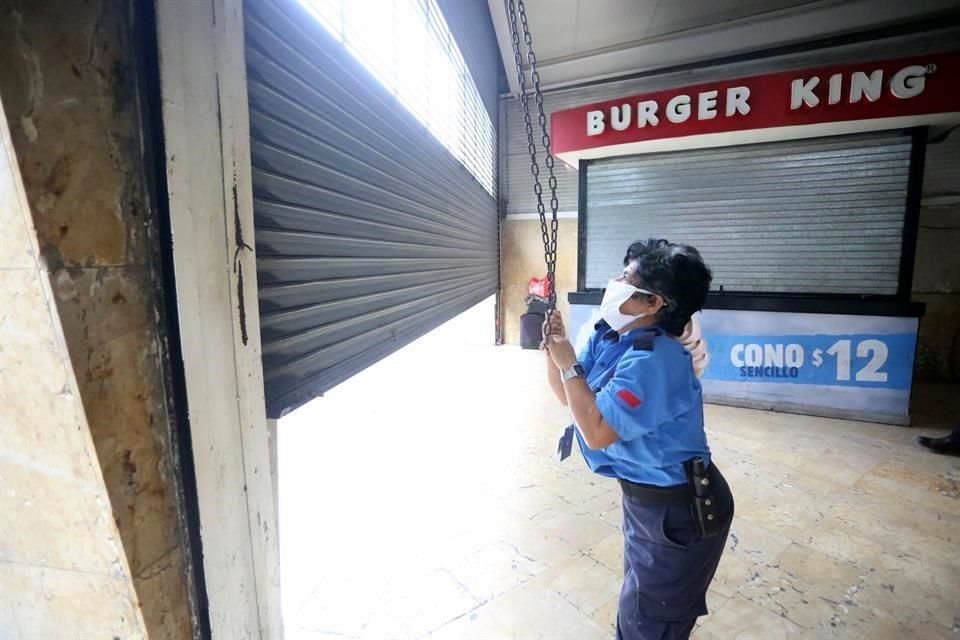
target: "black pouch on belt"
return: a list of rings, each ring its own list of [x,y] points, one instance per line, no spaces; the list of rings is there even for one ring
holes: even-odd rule
[[[710,477],[709,471],[701,457],[695,457],[684,464],[687,477],[691,487],[692,495],[691,507],[693,512],[693,517],[701,537],[705,538],[718,534],[723,530],[724,526],[718,510],[718,505]]]

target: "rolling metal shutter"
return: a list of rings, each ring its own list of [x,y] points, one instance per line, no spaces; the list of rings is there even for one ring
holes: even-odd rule
[[[297,3],[250,0],[244,5],[263,365],[268,415],[276,418],[317,396],[496,292],[498,285],[498,221],[496,201],[450,153],[338,42]]]
[[[531,166],[529,154],[526,147],[526,129],[521,129],[515,134],[522,137],[524,144],[522,153],[511,154],[503,159],[501,170],[501,189],[509,189],[510,198],[506,206],[506,215],[520,219],[537,217],[537,200],[532,188]],[[577,170],[558,160],[555,165],[554,173],[557,179],[557,195],[560,213],[567,217],[575,217],[578,205],[578,177]],[[513,146],[513,139],[507,138]],[[544,201],[549,205],[549,197]],[[539,134],[536,139],[539,146]],[[542,164],[543,158],[541,153],[540,161]],[[537,115],[533,115],[534,123]],[[514,124],[508,120],[508,125]]]
[[[587,168],[587,208],[585,242],[585,287],[600,289],[619,268],[628,241],[659,236],[698,247],[714,274],[713,288],[731,292],[897,294],[912,138],[901,132],[881,133],[627,157],[590,163]]]

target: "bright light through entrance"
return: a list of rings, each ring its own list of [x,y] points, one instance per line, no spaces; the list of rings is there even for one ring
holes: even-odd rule
[[[280,522],[284,608],[288,639],[328,637],[321,632],[376,638],[421,636],[439,627],[457,612],[464,613],[477,606],[477,595],[465,590],[448,570],[434,571],[458,559],[470,536],[497,522],[484,520],[497,510],[495,496],[514,483],[520,450],[503,450],[496,436],[498,425],[490,424],[494,392],[504,379],[494,344],[494,310],[492,298],[279,421]]]
[[[493,347],[494,311],[492,298],[279,422],[280,533],[285,632],[288,640],[463,640],[539,637],[561,640],[609,640],[622,576],[620,494],[615,482],[594,476],[578,458],[558,463],[553,455],[557,434],[569,421],[569,414],[544,390],[544,354],[515,347]]]
[[[494,194],[496,186],[496,132],[463,57],[435,0],[300,0],[301,4],[365,66],[473,175],[489,193]]]

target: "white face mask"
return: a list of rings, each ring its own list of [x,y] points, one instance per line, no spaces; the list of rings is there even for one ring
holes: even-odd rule
[[[654,295],[650,291],[634,287],[624,282],[614,279],[609,282],[605,291],[600,307],[601,318],[614,330],[618,332],[622,329],[636,320],[651,314],[645,313],[633,316],[622,314],[619,308],[636,293]]]

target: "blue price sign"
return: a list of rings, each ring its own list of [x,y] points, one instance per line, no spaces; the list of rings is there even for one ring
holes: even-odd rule
[[[907,425],[919,319],[913,316],[872,316],[707,309],[700,316],[701,327],[710,351],[710,362],[702,378],[704,399],[742,406],[778,409]],[[571,334],[585,342],[591,334],[598,307],[573,304],[571,308]]]
[[[704,377],[708,379],[749,382],[784,383],[898,389],[910,389],[916,337],[912,334],[804,335],[738,335],[707,334],[711,360]]]

